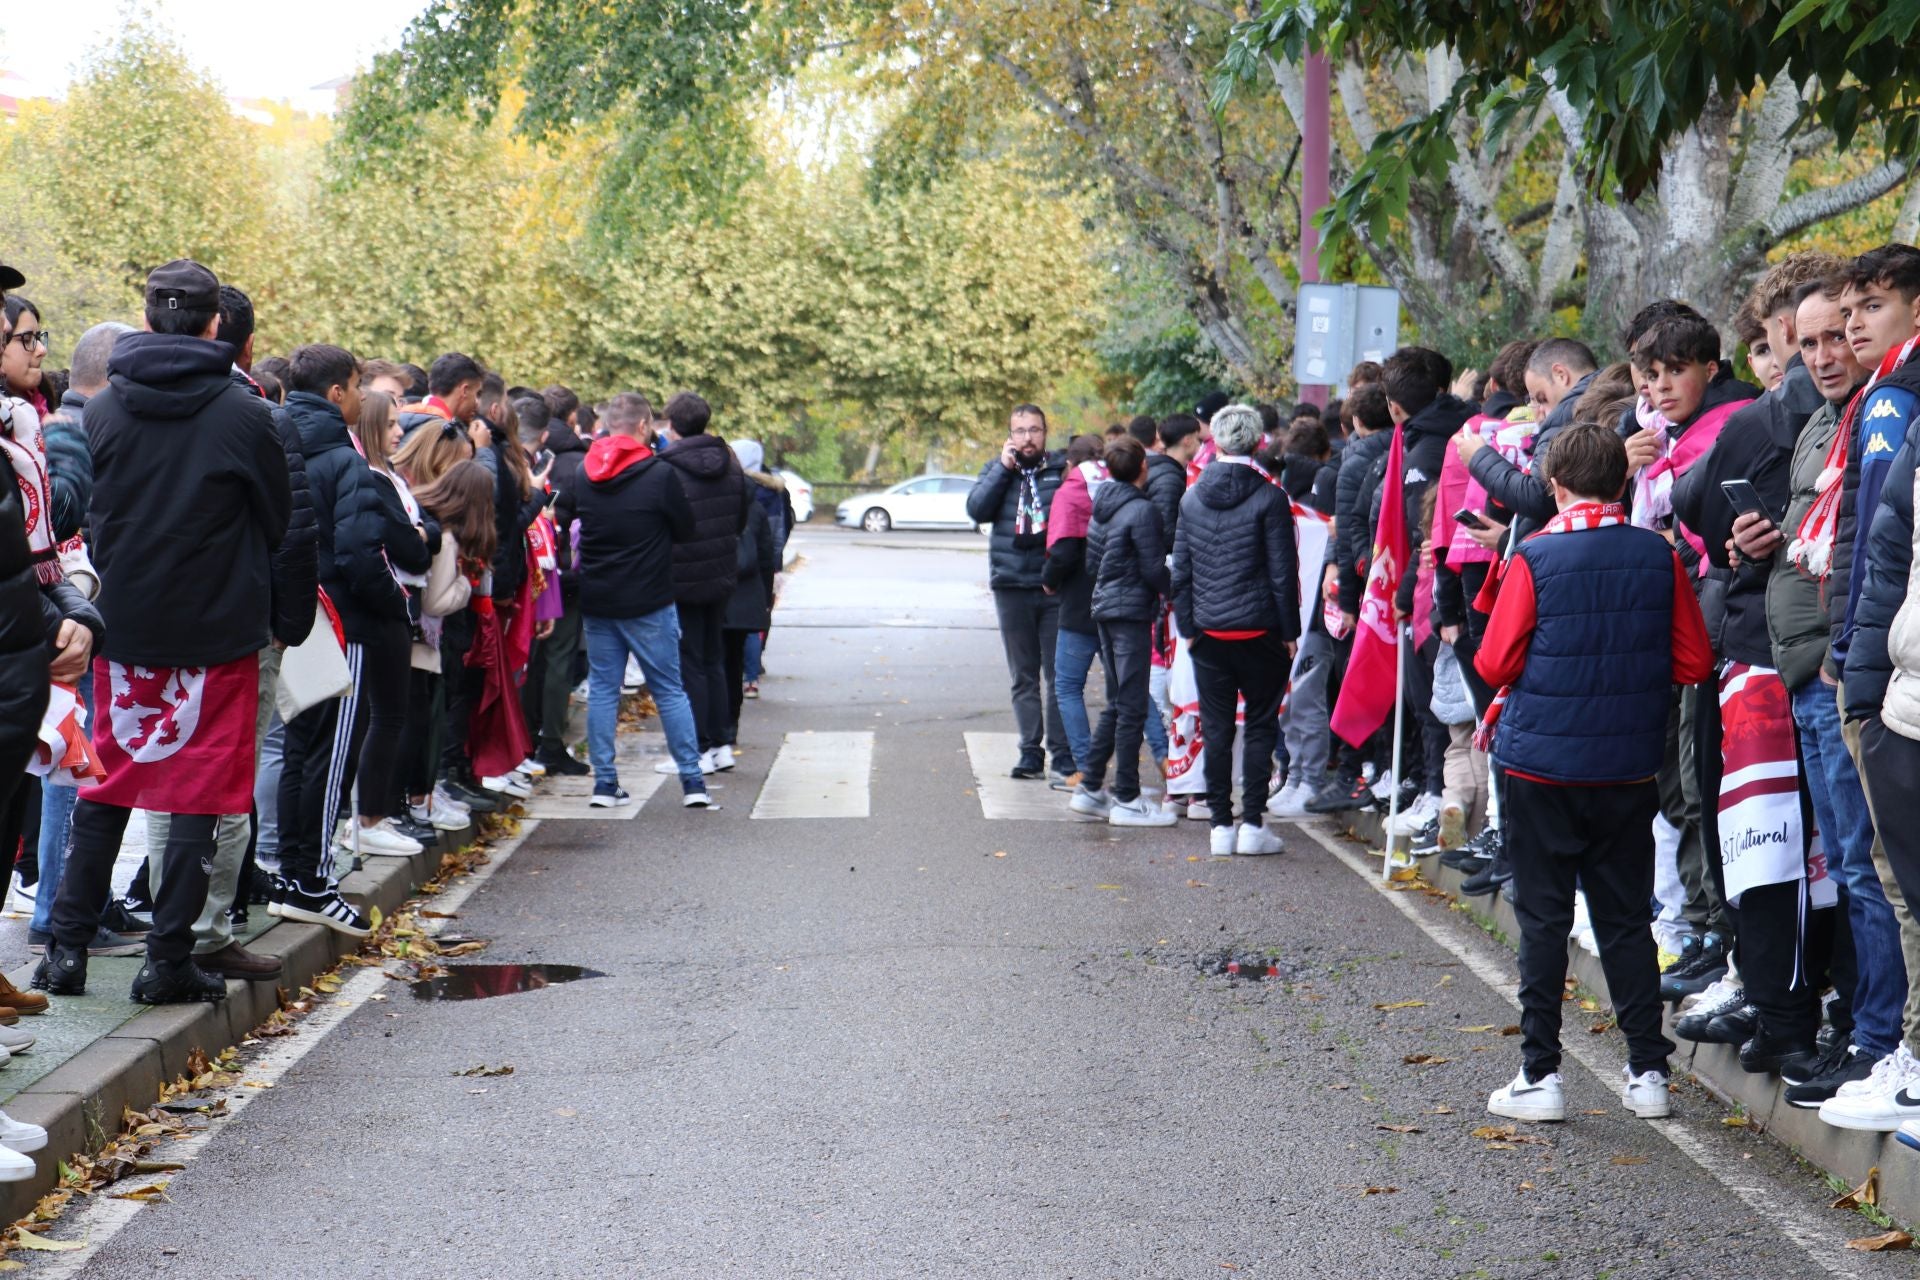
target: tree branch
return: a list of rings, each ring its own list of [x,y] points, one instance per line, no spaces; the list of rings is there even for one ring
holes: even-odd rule
[[[1909,181],[1900,211],[1896,217],[1892,232],[1892,239],[1898,243],[1912,244],[1916,236],[1920,234],[1920,182]]]
[[[1892,163],[1883,163],[1870,171],[1844,183],[1810,191],[1779,204],[1761,225],[1770,245],[1824,221],[1868,203],[1892,190],[1908,177],[1906,166]]]
[[[1799,114],[1801,97],[1798,87],[1784,74],[1773,79],[1756,107],[1744,113],[1740,165],[1728,206],[1728,224],[1740,228],[1751,224],[1779,202],[1794,156],[1786,140],[1787,134]]]

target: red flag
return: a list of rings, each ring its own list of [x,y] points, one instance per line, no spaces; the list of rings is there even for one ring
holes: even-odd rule
[[[92,725],[94,745],[107,780],[80,792],[82,798],[117,806],[174,814],[246,815],[251,808],[255,765],[255,736],[259,689],[258,655],[250,654],[240,660],[205,668],[153,668],[95,659],[94,670],[96,714]]]
[[[1404,464],[1402,430],[1396,425],[1386,464],[1381,493],[1381,513],[1348,669],[1331,720],[1332,730],[1351,745],[1360,746],[1379,729],[1393,709],[1397,691],[1397,654],[1398,630],[1394,618],[1394,600],[1410,549],[1403,504]]]

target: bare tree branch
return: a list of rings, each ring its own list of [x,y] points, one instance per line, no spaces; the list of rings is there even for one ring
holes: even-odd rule
[[[1892,240],[1910,245],[1920,233],[1920,182],[1908,181],[1901,209],[1896,217],[1892,232]]]
[[[1780,203],[1761,223],[1772,244],[1821,222],[1866,204],[1892,190],[1907,178],[1908,171],[1904,165],[1884,163],[1865,174],[1835,186],[1813,190]]]
[[[1742,227],[1756,222],[1779,202],[1794,156],[1785,139],[1800,111],[1801,94],[1797,86],[1782,74],[1769,85],[1757,106],[1742,113],[1741,126],[1742,155],[1728,208],[1728,225]]]

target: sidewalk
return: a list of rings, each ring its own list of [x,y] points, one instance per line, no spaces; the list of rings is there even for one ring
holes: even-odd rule
[[[1780,1141],[1817,1168],[1844,1180],[1849,1187],[1858,1186],[1875,1166],[1880,1170],[1878,1207],[1902,1225],[1920,1222],[1920,1153],[1899,1144],[1894,1135],[1840,1130],[1820,1121],[1817,1110],[1794,1108],[1783,1100],[1784,1082],[1772,1075],[1747,1073],[1740,1065],[1737,1047],[1695,1043],[1673,1036],[1674,1006],[1668,1006],[1665,1031],[1678,1047],[1673,1062],[1674,1073],[1691,1075],[1702,1087],[1743,1114],[1751,1127]],[[1418,867],[1422,879],[1452,896],[1454,905],[1509,947],[1516,946],[1521,930],[1512,908],[1499,893],[1480,898],[1461,896],[1458,889],[1466,877],[1431,858],[1422,858]],[[1610,1009],[1607,987],[1598,957],[1569,939],[1569,975]],[[1354,813],[1340,826],[1376,849],[1383,847],[1383,820],[1375,814]]]

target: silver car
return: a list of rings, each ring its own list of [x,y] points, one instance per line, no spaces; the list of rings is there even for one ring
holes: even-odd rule
[[[956,475],[927,475],[904,481],[882,491],[855,495],[837,505],[835,522],[844,527],[857,527],[872,533],[882,533],[895,528],[972,529],[975,525],[966,512],[966,500],[975,483],[973,477]]]

